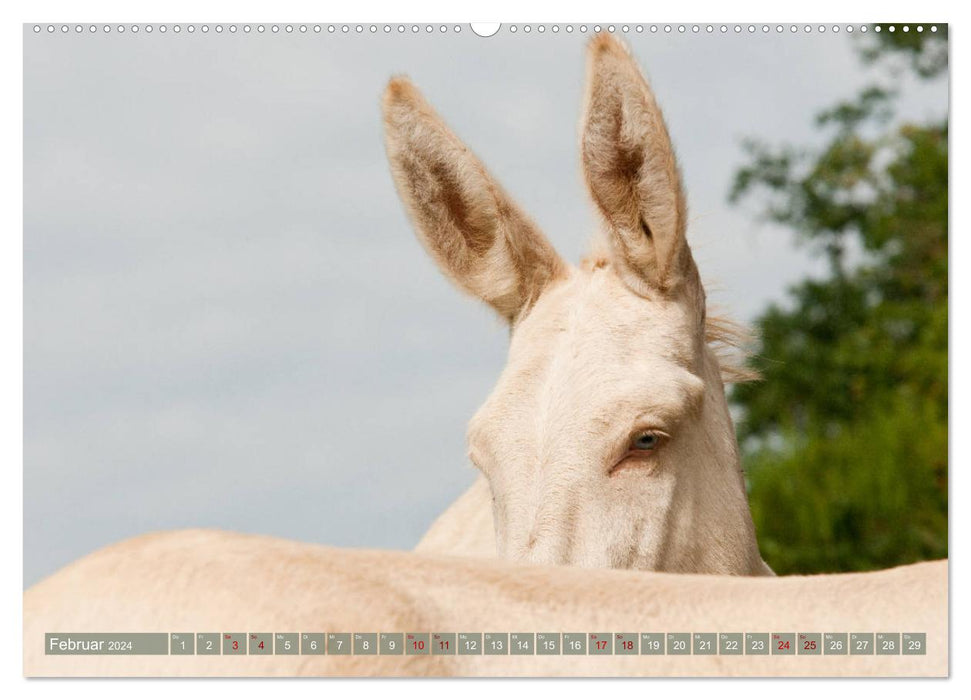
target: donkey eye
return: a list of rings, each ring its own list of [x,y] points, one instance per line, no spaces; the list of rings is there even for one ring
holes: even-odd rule
[[[631,447],[634,450],[640,450],[647,451],[655,449],[659,445],[661,437],[659,433],[652,431],[648,431],[636,436],[633,441]]]

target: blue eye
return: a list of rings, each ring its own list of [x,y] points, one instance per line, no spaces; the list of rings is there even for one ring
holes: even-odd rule
[[[646,432],[639,435],[632,441],[632,449],[637,450],[652,450],[656,448],[660,441],[660,436],[654,432]]]

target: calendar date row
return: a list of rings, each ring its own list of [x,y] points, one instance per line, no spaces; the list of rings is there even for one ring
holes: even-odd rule
[[[581,632],[544,633],[488,632],[254,633],[214,633],[46,634],[45,645],[46,654],[109,654],[128,655],[151,654],[231,656],[286,655],[498,655],[712,655],[735,656],[747,655],[802,656],[837,655],[926,655],[926,633],[896,632],[652,632],[631,633]]]

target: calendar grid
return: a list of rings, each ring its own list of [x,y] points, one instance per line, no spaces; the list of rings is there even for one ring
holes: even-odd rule
[[[396,655],[421,656],[475,655],[496,656],[545,655],[576,656],[661,655],[694,656],[719,655],[723,656],[926,655],[926,633],[905,632],[485,632],[194,632],[177,633],[45,633],[45,654],[50,655],[209,655],[216,656],[325,655],[383,656]]]

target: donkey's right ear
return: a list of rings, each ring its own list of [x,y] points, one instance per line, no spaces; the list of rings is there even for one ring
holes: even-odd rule
[[[395,183],[421,241],[443,271],[462,288],[486,301],[511,323],[528,308],[551,281],[565,272],[565,266],[543,235],[502,190],[478,160],[444,123],[407,79],[397,78],[390,82],[384,94],[383,109],[387,153]]]

